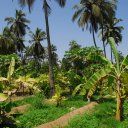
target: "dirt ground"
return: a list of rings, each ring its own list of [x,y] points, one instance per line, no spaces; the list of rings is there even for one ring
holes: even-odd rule
[[[31,96],[12,96],[11,99],[13,101],[21,100],[28,97],[33,97]]]
[[[57,127],[61,128],[67,125],[68,125],[68,123],[70,120],[71,119],[75,116],[79,114],[83,114],[83,113],[87,112],[96,106],[98,104],[96,102],[92,102],[88,104],[83,107],[82,107],[71,112],[66,114],[63,116],[62,116],[59,118],[51,122],[46,123],[39,126],[36,128],[53,128]]]
[[[12,111],[6,114],[9,115],[16,113],[25,113],[23,112],[27,111],[27,109],[32,105],[28,104],[26,104],[21,106],[15,107],[14,107],[10,110]]]

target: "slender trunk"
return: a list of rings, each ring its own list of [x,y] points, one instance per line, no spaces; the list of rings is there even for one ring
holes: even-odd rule
[[[113,56],[112,49],[110,47],[111,55],[111,61],[113,64]]]
[[[21,58],[23,69],[23,74],[25,78],[25,83],[26,81],[26,71],[24,66],[25,64],[25,58],[22,50],[21,53]]]
[[[116,90],[117,102],[116,115],[116,119],[117,121],[121,121],[122,109],[122,105],[121,96],[121,92],[120,87],[121,89],[121,84],[120,77],[118,77],[117,80]]]
[[[51,91],[51,98],[55,93],[54,80],[53,68],[52,61],[51,45],[50,38],[49,26],[48,17],[47,7],[46,4],[47,6],[46,2],[47,4],[46,0],[44,0],[44,7],[45,15],[46,29],[47,36],[48,50],[48,54],[49,68],[49,76]]]
[[[103,23],[102,25],[102,41],[103,43],[104,55],[106,59],[106,54],[105,43],[103,37]]]
[[[94,44],[95,48],[97,48],[96,41],[95,42],[95,37],[94,28],[92,24],[92,31]]]

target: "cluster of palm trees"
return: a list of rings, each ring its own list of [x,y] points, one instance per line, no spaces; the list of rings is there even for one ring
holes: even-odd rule
[[[22,13],[24,12],[20,10],[16,10],[15,17],[9,17],[5,18],[5,22],[6,21],[8,26],[4,28],[3,33],[1,36],[0,41],[0,43],[2,38],[4,42],[4,44],[8,44],[4,47],[2,48],[6,48],[6,47],[7,46],[8,49],[8,47],[12,47],[9,49],[13,48],[12,50],[16,52],[22,52],[25,47],[24,42],[24,37],[26,33],[26,29],[28,29],[28,26],[29,20],[26,19],[25,13]]]
[[[94,46],[97,47],[96,41],[95,38],[95,33],[97,33],[100,29],[101,31],[102,39],[103,43],[104,55],[106,58],[106,52],[105,47],[108,41],[107,41],[109,37],[114,37],[117,45],[122,39],[121,30],[122,32],[123,28],[122,26],[118,26],[118,24],[121,20],[116,18],[115,16],[117,5],[117,0],[81,0],[80,3],[80,4],[74,6],[75,12],[72,19],[73,21],[77,20],[78,22],[78,24],[83,30],[86,25],[86,29],[90,28],[89,29],[93,36]]]
[[[106,58],[106,52],[105,47],[108,41],[107,41],[109,37],[113,37],[117,45],[122,39],[121,31],[123,30],[123,26],[118,26],[118,24],[121,20],[116,18],[115,16],[117,5],[117,0],[80,0],[79,4],[74,6],[75,12],[72,18],[73,21],[77,20],[79,25],[84,31],[85,25],[87,29],[89,29],[92,34],[94,43],[94,46],[97,47],[97,44],[95,38],[95,33],[100,32],[102,36],[104,55]],[[1,47],[6,47],[3,45],[8,44],[6,48],[10,47],[11,50],[22,53],[25,47],[24,42],[24,37],[26,33],[27,30],[29,30],[28,24],[30,21],[26,19],[25,14],[20,10],[21,11],[16,10],[16,14],[14,19],[14,17],[8,17],[4,20],[7,22],[8,26],[4,30],[2,35],[0,35],[0,39]],[[50,38],[49,21],[49,15],[51,12],[50,3],[49,5],[50,0],[42,0],[42,4],[44,12],[46,27],[46,33],[40,29],[38,27],[35,33],[31,32],[30,33],[31,39],[33,39],[29,42],[33,43],[29,50],[31,54],[38,58],[44,53],[44,49],[41,44],[41,41],[47,39],[48,58],[49,66],[49,78],[51,90],[51,95],[52,97],[55,93],[54,80],[53,66],[52,47]],[[18,0],[18,4],[19,3],[21,7],[28,6],[29,12],[31,12],[33,6],[36,1],[37,0]],[[59,7],[64,7],[66,3],[66,0],[54,0],[61,6]]]

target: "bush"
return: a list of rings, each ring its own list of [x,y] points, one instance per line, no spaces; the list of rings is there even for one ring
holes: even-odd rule
[[[41,92],[37,94],[36,95],[33,100],[32,102],[32,106],[37,109],[41,109],[41,108],[45,107],[44,101],[44,97],[45,98],[43,93]]]

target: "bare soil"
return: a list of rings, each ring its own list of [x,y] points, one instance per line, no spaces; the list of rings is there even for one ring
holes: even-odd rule
[[[15,101],[25,99],[23,98],[33,97],[31,96],[12,96],[11,99],[11,101]]]
[[[81,114],[82,114],[91,110],[93,109],[91,108],[93,108],[98,104],[96,102],[92,102],[88,104],[83,107],[80,108],[68,113],[63,116],[62,116],[59,118],[55,120],[41,125],[36,128],[56,128],[57,127],[62,128],[67,125],[68,125],[69,121],[75,116]]]

